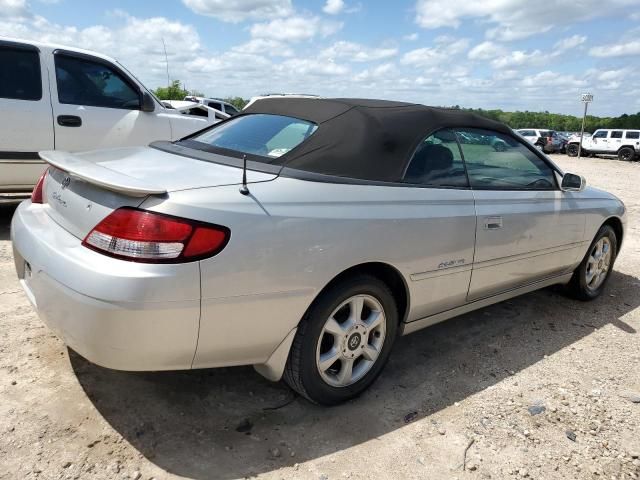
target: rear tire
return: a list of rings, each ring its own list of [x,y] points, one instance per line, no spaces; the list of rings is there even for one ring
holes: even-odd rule
[[[312,402],[324,405],[336,405],[358,396],[373,383],[386,364],[396,336],[398,327],[398,313],[395,300],[388,286],[376,277],[364,274],[359,274],[334,284],[314,301],[301,321],[290,351],[283,378],[291,388]]]
[[[609,278],[617,255],[617,248],[618,244],[616,234],[610,225],[603,225],[596,235],[581,263],[575,271],[568,287],[569,294],[578,300],[587,301],[597,298],[602,293]]]
[[[566,147],[566,152],[569,157],[577,157],[578,155],[578,151],[579,149],[578,144],[568,144]]]
[[[635,155],[635,151],[633,148],[629,147],[622,147],[618,152],[618,159],[622,161],[630,161],[634,160]]]

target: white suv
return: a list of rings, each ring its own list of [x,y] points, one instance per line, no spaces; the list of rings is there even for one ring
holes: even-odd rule
[[[221,99],[215,98],[209,98],[193,96],[187,96],[183,99],[186,101],[190,101],[198,103],[203,104],[210,107],[222,112],[230,116],[237,115],[239,112],[237,108],[231,104]]]
[[[618,159],[628,161],[633,160],[637,160],[640,155],[640,130],[608,129],[599,129],[592,136],[583,138],[582,145],[582,154],[587,155],[593,154],[608,155],[616,155]],[[575,140],[571,140],[567,147],[567,154],[574,157],[578,155],[578,146],[580,142],[579,139]]]

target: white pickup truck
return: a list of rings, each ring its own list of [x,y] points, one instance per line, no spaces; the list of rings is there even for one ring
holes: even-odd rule
[[[640,159],[640,130],[610,129],[601,129],[594,132],[592,136],[583,138],[582,143],[582,155],[608,155],[617,156],[620,160],[629,161]],[[567,154],[574,157],[578,155],[578,148],[580,141],[579,137],[571,137],[566,147]]]
[[[45,150],[83,151],[103,148],[146,145],[154,140],[176,140],[218,121],[213,110],[198,116],[185,114],[165,106],[141,83],[117,61],[105,55],[80,49],[0,37],[0,145],[0,194],[31,191],[45,166],[37,152]]]

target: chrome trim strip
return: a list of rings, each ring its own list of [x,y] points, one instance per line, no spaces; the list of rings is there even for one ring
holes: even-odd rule
[[[582,241],[569,244],[528,252],[522,254],[518,254],[506,257],[502,257],[494,259],[474,263],[473,268],[475,269],[479,269],[491,267],[498,265],[526,259],[564,251],[582,247],[589,244],[591,241]]]
[[[556,284],[563,284],[569,282],[574,272],[570,272],[555,276],[489,297],[474,301],[446,311],[406,323],[403,325],[402,335],[406,335],[440,322],[463,314],[481,308],[527,293],[549,286]]]
[[[448,275],[470,271],[472,270],[472,264],[465,264],[459,266],[445,267],[440,269],[421,272],[410,274],[411,281],[419,281],[438,277]]]

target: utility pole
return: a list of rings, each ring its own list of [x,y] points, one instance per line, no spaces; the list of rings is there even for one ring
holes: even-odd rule
[[[584,111],[583,115],[579,146],[578,151],[578,161],[581,157],[581,151],[583,139],[585,123],[587,112],[588,106],[593,100],[593,95],[590,93],[586,93],[581,95],[581,100],[584,105]]]

